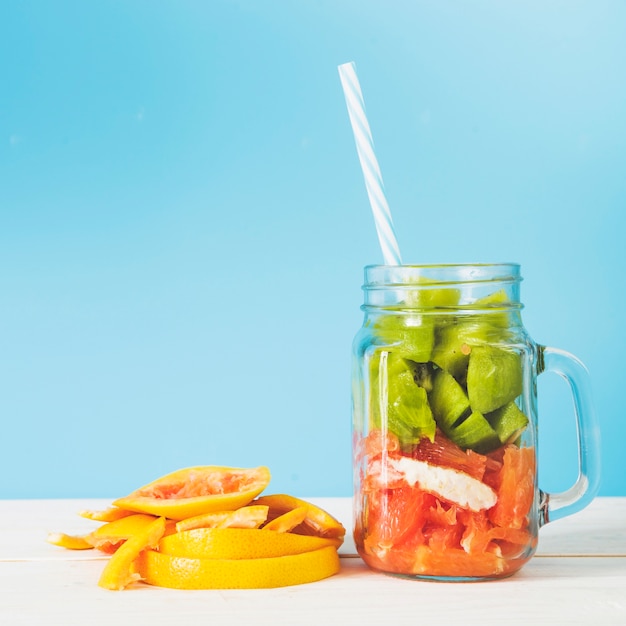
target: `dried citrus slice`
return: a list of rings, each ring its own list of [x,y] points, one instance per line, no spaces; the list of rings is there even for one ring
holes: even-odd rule
[[[268,486],[270,479],[269,468],[263,466],[248,469],[217,466],[198,466],[179,470],[158,479],[138,489],[127,496],[114,501],[113,505],[123,509],[163,516],[175,520],[181,520],[206,513],[219,511],[234,510],[248,504]]]
[[[339,556],[334,546],[327,546],[316,550],[276,557],[243,559],[214,559],[181,557],[150,550],[141,551],[136,563],[138,573],[147,584],[180,589],[237,589],[270,588],[301,584],[320,580],[336,574],[340,568]],[[259,530],[250,532],[264,533]]]
[[[133,582],[141,579],[140,574],[135,571],[135,562],[138,556],[146,549],[156,547],[165,530],[165,518],[155,518],[139,532],[128,539],[115,553],[108,562],[101,575],[98,585],[104,588],[112,590],[121,590]]]
[[[228,559],[246,559],[276,557],[307,552],[330,546],[336,547],[335,540],[318,537],[253,529],[229,528],[202,528],[177,533],[163,537],[158,546],[159,552],[177,556],[193,558]]]
[[[55,532],[50,532],[47,537],[48,542],[54,545],[68,549],[75,550],[93,549],[94,546],[85,539],[85,536],[78,536]]]
[[[140,533],[156,519],[155,516],[144,514],[133,514],[105,524],[89,534],[84,536],[84,540],[93,547],[101,551],[108,553],[112,553],[116,551],[124,541]]]
[[[269,509],[268,506],[257,505],[242,507],[234,511],[227,511],[208,513],[176,522],[176,532],[180,532],[197,528],[241,528],[254,529],[258,528],[266,521]]]
[[[310,535],[338,539],[340,545],[345,535],[345,528],[341,523],[327,512],[313,504],[287,494],[275,494],[260,497],[255,500],[253,504],[270,506],[268,517],[270,521],[288,512],[301,507],[306,507],[307,511],[303,522],[292,528],[291,532],[299,534]]]

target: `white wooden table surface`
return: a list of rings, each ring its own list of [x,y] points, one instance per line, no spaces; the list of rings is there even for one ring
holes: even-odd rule
[[[517,575],[500,581],[476,583],[442,583],[406,580],[372,572],[354,553],[354,545],[349,539],[342,549],[342,571],[332,578],[310,584],[269,590],[179,591],[139,584],[123,592],[105,591],[96,585],[106,557],[94,551],[72,552],[49,545],[45,540],[48,531],[79,533],[90,531],[97,525],[76,515],[81,508],[104,509],[110,500],[0,500],[0,625],[118,626],[202,623],[218,625],[298,625],[425,624],[563,624],[626,625],[626,498],[597,498],[586,510],[541,528],[538,553]],[[351,530],[351,501],[346,498],[309,498],[341,520]]]

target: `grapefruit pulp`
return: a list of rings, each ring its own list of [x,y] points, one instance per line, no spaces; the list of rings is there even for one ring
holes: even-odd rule
[[[387,451],[375,450],[367,465],[361,485],[361,515],[356,519],[355,536],[358,551],[366,563],[375,569],[410,576],[444,577],[457,579],[501,577],[513,573],[529,559],[536,546],[536,539],[530,517],[535,491],[535,449],[508,444],[487,455],[462,450],[438,431],[434,443],[425,438],[414,448],[404,451],[392,440]],[[497,498],[494,505],[475,510],[445,498],[445,492],[424,491],[419,482],[408,481],[400,472],[389,470],[395,461],[406,454],[435,468],[448,467],[482,482],[495,491]],[[383,473],[384,458],[389,464]]]
[[[165,517],[172,520],[181,520],[207,513],[222,511],[232,511],[248,504],[267,487],[270,481],[270,470],[264,466],[253,468],[234,468],[219,466],[196,466],[175,471],[141,487],[127,496],[113,501],[114,506],[131,511]]]

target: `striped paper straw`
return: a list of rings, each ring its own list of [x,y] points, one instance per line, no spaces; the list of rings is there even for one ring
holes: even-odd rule
[[[364,102],[362,93],[355,69],[355,64],[351,62],[338,66],[338,68],[359,158],[383,256],[385,265],[402,265],[399,248],[395,234],[391,215],[384,191],[382,176],[375,154],[371,132],[365,112]]]

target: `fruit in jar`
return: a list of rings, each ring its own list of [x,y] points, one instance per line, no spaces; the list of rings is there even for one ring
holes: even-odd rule
[[[378,339],[386,346],[393,346],[396,355],[419,362],[429,361],[435,339],[433,323],[429,319],[423,316],[397,316],[392,315],[375,320],[374,325]]]
[[[475,346],[470,353],[467,371],[467,388],[470,404],[474,410],[485,414],[496,410],[513,400],[522,393],[522,368],[519,354],[493,346]]]
[[[384,471],[379,458],[370,459],[366,471],[367,479],[362,483],[363,511],[356,521],[355,539],[360,555],[374,569],[407,575],[460,578],[499,577],[513,572],[529,559],[536,545],[529,518],[534,494],[534,450],[509,444],[498,450],[482,457],[482,480],[468,474],[467,452],[456,447],[440,432],[435,438],[435,446],[425,439],[423,443],[426,449],[421,456],[418,445],[413,456],[431,459],[420,462],[403,455],[398,449],[388,452],[390,458]],[[445,460],[450,466],[446,473],[435,461]],[[370,436],[379,437],[373,430]],[[421,463],[417,472],[415,463]]]
[[[375,356],[376,369],[372,383],[375,402],[372,407],[375,422],[380,426],[382,420],[384,419],[390,432],[394,433],[404,441],[415,443],[425,436],[431,439],[435,434],[436,425],[428,399],[426,390],[415,382],[415,364],[411,361],[399,356],[393,352],[382,351]]]
[[[502,443],[512,442],[521,434],[528,424],[528,418],[519,408],[515,402],[511,401],[505,405],[486,415],[487,420],[497,434]]]
[[[464,319],[431,313],[423,316],[435,330],[435,343],[431,353],[432,360],[422,362],[406,358],[401,344],[379,346],[377,342],[383,338],[375,334],[377,347],[369,361],[369,407],[373,428],[380,428],[382,424],[392,433],[397,435],[403,446],[416,444],[425,435],[432,441],[436,427],[440,428],[453,442],[464,448],[485,453],[509,441],[525,429],[528,420],[515,401],[522,391],[523,383],[522,358],[516,350],[502,343],[508,331],[504,325],[508,320],[507,314],[498,311],[506,304],[504,291],[499,292],[482,298],[474,306],[479,309],[495,307],[497,311],[485,316],[486,320],[474,315]],[[403,316],[390,316],[396,325]],[[413,340],[419,343],[419,336]]]
[[[370,419],[364,432],[366,440],[356,443],[362,454],[354,541],[363,559],[375,569],[407,575],[454,578],[501,577],[516,571],[532,554],[536,544],[536,530],[531,512],[535,495],[535,452],[530,438],[525,437],[529,421],[521,406],[523,385],[522,348],[511,340],[511,316],[505,291],[500,291],[474,302],[459,304],[457,310],[431,309],[424,316],[435,331],[430,356],[420,361],[408,358],[400,343],[386,344],[381,336],[373,337],[377,356],[368,363]],[[425,405],[429,406],[435,428],[419,431],[411,422],[416,414],[426,415]],[[411,347],[411,353],[419,354],[418,347]],[[420,341],[414,336],[412,346]]]
[[[451,439],[458,445],[465,449],[471,449],[480,453],[486,453],[500,446],[501,442],[496,431],[492,427],[485,417],[479,411],[473,411],[453,428],[451,435]]]
[[[452,434],[455,427],[460,422],[470,409],[470,404],[466,392],[453,376],[444,370],[438,370],[433,377],[433,381],[432,388],[429,395],[430,404],[438,426],[454,441],[454,438]]]

